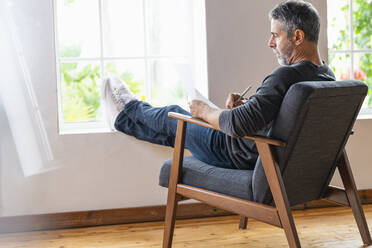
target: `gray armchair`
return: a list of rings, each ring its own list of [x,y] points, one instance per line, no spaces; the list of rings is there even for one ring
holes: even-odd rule
[[[291,210],[292,206],[323,198],[351,207],[357,223],[364,244],[372,244],[371,238],[352,174],[345,149],[345,145],[351,132],[358,113],[368,90],[366,85],[357,81],[337,81],[335,82],[303,82],[295,84],[289,89],[284,99],[277,117],[270,132],[269,137],[249,136],[243,137],[255,141],[259,153],[259,157],[254,170],[239,170],[219,168],[206,164],[192,157],[183,157],[186,124],[190,123],[212,128],[208,123],[186,116],[175,113],[169,113],[170,117],[178,119],[178,127],[173,159],[165,162],[160,172],[159,184],[164,187],[168,187],[168,199],[166,213],[163,247],[171,248],[177,202],[183,199],[195,199],[216,207],[239,214],[241,218],[240,227],[245,229],[248,216],[284,229],[290,247],[301,247],[293,219]],[[336,168],[339,169],[345,189],[329,186]]]

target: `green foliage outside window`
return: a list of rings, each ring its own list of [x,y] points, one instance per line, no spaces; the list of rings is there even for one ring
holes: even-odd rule
[[[75,62],[63,62],[60,66],[61,73],[62,101],[63,118],[65,122],[95,121],[101,119],[100,104],[101,69],[97,63],[90,63],[86,64]],[[143,96],[141,96],[143,82],[138,82],[133,79],[133,75],[129,72],[119,74],[116,70],[114,63],[106,63],[106,69],[109,74],[117,76],[127,83],[134,94],[138,96],[141,100],[145,100]],[[79,57],[81,53],[81,46],[79,45],[63,48],[60,54],[61,58],[72,57]]]
[[[354,41],[359,48],[364,49],[372,49],[372,26],[371,22],[372,18],[372,0],[356,0],[356,4],[357,8],[353,13],[354,17],[354,26],[356,37]],[[365,77],[364,81],[369,87],[369,95],[372,95],[372,53],[367,53],[360,58],[360,70],[364,73]],[[372,97],[370,97],[368,103],[369,107],[372,107]]]
[[[89,64],[82,66],[75,62],[71,63],[61,63],[60,67],[62,84],[62,101],[63,117],[65,122],[88,121],[95,120],[97,116],[97,111],[100,104],[100,94],[97,86],[100,76],[100,66]],[[81,53],[81,44],[63,48],[60,54],[61,57],[78,57]]]
[[[61,72],[63,77],[62,90],[62,101],[63,117],[65,122],[89,121],[96,120],[98,113],[98,109],[100,105],[100,97],[99,88],[97,84],[100,77],[100,67],[97,65],[93,65],[89,64],[82,67],[79,67],[77,63],[63,63],[61,66]]]
[[[353,0],[353,17],[354,39],[354,49],[372,49],[372,27],[371,23],[372,17],[372,0]],[[360,80],[364,82],[369,86],[369,90],[368,94],[372,96],[372,53],[354,53],[354,59],[359,59],[359,67],[354,69],[354,77],[356,80]],[[350,43],[349,25],[345,25],[344,29],[340,30],[337,39],[337,43],[332,45],[331,50],[341,50],[349,45]],[[337,68],[331,64],[336,59],[341,59],[341,54],[336,54],[334,53],[329,55],[329,64],[336,74],[340,75],[341,80],[350,78],[350,70],[345,71],[343,68]],[[349,2],[339,10],[347,17],[350,10]],[[368,101],[368,106],[372,108],[372,97],[370,97]],[[335,24],[338,20],[329,20]],[[346,54],[346,59],[350,58],[350,54]]]
[[[101,68],[98,62],[62,62],[60,66],[61,73],[62,103],[63,118],[64,122],[73,122],[96,121],[102,118],[102,114],[100,110],[100,106],[101,98],[100,94],[101,84]],[[152,104],[155,106],[162,106],[170,104],[177,104],[184,107],[187,107],[185,90],[181,82],[177,82],[172,88],[166,88],[160,84],[153,84],[151,88],[152,96]],[[136,80],[132,72],[127,71],[119,73],[120,69],[115,62],[110,61],[105,63],[105,76],[115,76],[126,82],[132,92],[140,100],[145,101],[145,88],[144,82]],[[66,47],[60,53],[61,58],[69,58],[80,57],[81,53],[81,44],[76,46]]]
[[[102,65],[98,57],[97,47],[91,47],[99,44],[92,41],[99,32],[85,32],[84,22],[79,24],[80,12],[86,20],[94,20],[90,28],[94,27],[97,16],[96,10],[102,11],[102,26],[110,25],[110,19],[106,15],[110,14],[109,3],[103,4],[100,8],[97,1],[65,0],[57,0],[58,11],[57,15],[60,20],[56,23],[65,24],[57,26],[61,29],[60,37],[64,37],[59,41],[60,73],[60,81],[61,99],[63,122],[71,123],[76,122],[93,122],[102,120],[101,101],[101,82],[102,78],[110,76],[116,76],[125,82],[137,98],[144,101],[150,99],[145,99],[145,77],[151,84],[149,91],[152,105],[157,106],[161,106],[171,104],[177,104],[182,106],[186,106],[186,98],[185,91],[180,80],[176,77],[171,64],[177,60],[171,59],[165,63],[159,60],[137,59],[113,59],[111,60],[105,59]],[[107,35],[107,38],[114,39],[115,35],[114,31],[111,32],[113,36]],[[85,35],[73,35],[78,31]],[[130,34],[126,33],[125,36],[130,38]],[[106,35],[106,32],[101,32],[101,35]],[[162,30],[155,30],[156,34]],[[96,59],[87,59],[94,56]]]

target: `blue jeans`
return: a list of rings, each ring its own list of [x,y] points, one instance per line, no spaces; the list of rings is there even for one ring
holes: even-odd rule
[[[175,112],[191,116],[191,114],[179,106],[174,105],[163,107],[153,107],[149,104],[141,101],[134,100],[129,102],[118,116],[115,123],[115,127],[117,130],[142,140],[157,144],[174,147],[177,128],[177,119],[168,117],[168,112]],[[229,156],[226,144],[225,134],[221,132],[193,124],[187,123],[186,131],[185,148],[189,150],[195,158],[206,163],[219,167],[236,169]]]

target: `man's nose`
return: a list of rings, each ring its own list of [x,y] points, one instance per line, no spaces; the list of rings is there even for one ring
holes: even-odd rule
[[[275,41],[274,43],[273,38],[270,38],[268,44],[269,47],[271,48],[275,48],[276,46]]]

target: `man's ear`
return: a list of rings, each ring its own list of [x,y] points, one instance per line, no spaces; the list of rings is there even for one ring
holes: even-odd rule
[[[296,29],[293,36],[294,41],[296,45],[299,45],[303,43],[305,39],[305,35],[303,30],[299,29]]]

